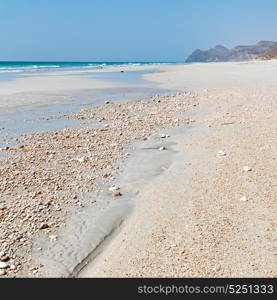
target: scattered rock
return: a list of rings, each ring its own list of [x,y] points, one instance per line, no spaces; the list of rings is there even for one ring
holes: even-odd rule
[[[3,210],[7,208],[4,204],[0,204],[0,210]]]
[[[5,262],[6,262],[10,260],[9,256],[5,255],[4,255],[0,257],[0,261]]]
[[[253,170],[248,166],[244,166],[243,169],[243,171],[248,172]]]
[[[84,157],[80,157],[82,158],[77,158],[76,160],[82,163],[87,161],[88,160]]]
[[[0,276],[2,276],[6,275],[6,271],[2,269],[0,269]]]
[[[166,150],[166,147],[162,146],[158,149],[161,151]]]
[[[213,271],[218,272],[221,270],[221,266],[215,266],[213,269]]]
[[[110,187],[109,190],[109,191],[113,191],[112,192],[120,189],[118,186],[114,185]]]
[[[239,200],[244,202],[249,200],[248,199],[248,198],[244,196],[239,199]]]
[[[161,133],[160,138],[169,138],[170,136],[166,134],[162,134]]]
[[[0,148],[1,151],[6,151],[10,149],[10,147],[3,147],[5,148]]]
[[[227,156],[226,155],[226,153],[224,151],[220,150],[217,152],[217,157]]]
[[[39,228],[40,229],[42,230],[45,229],[49,228],[49,225],[46,223],[42,223]]]
[[[5,262],[0,262],[0,269],[4,269],[8,268],[8,264]]]
[[[113,195],[114,197],[118,197],[122,196],[121,192],[117,191],[119,192],[115,192]]]
[[[57,239],[57,235],[50,235],[49,237],[50,241],[56,241]]]

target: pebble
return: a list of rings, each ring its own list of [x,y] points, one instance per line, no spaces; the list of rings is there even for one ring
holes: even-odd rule
[[[5,262],[6,262],[10,260],[9,256],[5,255],[4,255],[0,257],[0,261]]]
[[[114,185],[110,187],[109,190],[109,191],[113,191],[112,192],[120,189],[118,186]]]
[[[6,275],[6,271],[4,270],[0,270],[0,276],[2,276]]]
[[[224,156],[226,156],[226,153],[224,151],[220,150],[217,152],[217,156],[219,157]]]
[[[50,235],[49,238],[51,241],[56,241],[57,239],[57,235]]]
[[[39,227],[41,230],[49,228],[49,225],[46,223],[42,223],[40,227]]]
[[[242,197],[238,200],[243,201],[245,201],[243,202],[248,201],[247,197],[244,196]]]
[[[4,269],[8,268],[8,264],[4,262],[0,262],[0,269]]]
[[[123,195],[119,192],[116,192],[112,195],[115,197],[119,197]]]
[[[160,151],[165,150],[167,149],[163,146],[159,148]]]
[[[82,163],[86,161],[87,159],[84,157],[80,157],[82,158],[77,158],[76,160]]]
[[[6,206],[1,204],[0,206],[0,210],[3,210],[7,208]]]
[[[218,272],[221,270],[221,266],[217,266],[213,268],[213,271]]]
[[[244,166],[243,169],[243,171],[248,172],[253,170],[248,166]]]

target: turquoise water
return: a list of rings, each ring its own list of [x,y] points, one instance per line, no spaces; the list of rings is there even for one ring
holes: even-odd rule
[[[164,64],[168,64],[163,62],[105,62],[41,62],[37,61],[29,62],[18,62],[0,61],[0,74],[3,73],[5,74],[10,73],[19,73],[44,71],[48,71],[70,69],[82,69],[86,68],[91,69],[97,69],[106,67],[111,66],[116,66],[137,65],[141,65]]]

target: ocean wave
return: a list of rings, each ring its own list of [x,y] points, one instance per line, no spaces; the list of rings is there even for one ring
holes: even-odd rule
[[[85,69],[100,69],[110,67],[115,67],[134,66],[154,64],[160,64],[162,63],[140,62],[90,62],[86,63],[70,62],[55,62],[51,63],[51,62],[47,63],[39,62],[0,62],[0,73],[18,73],[23,72],[21,73],[30,72],[46,72],[50,71],[54,69],[68,70],[68,69],[72,70]]]

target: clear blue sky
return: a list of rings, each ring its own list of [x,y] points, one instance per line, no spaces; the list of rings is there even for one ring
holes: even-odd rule
[[[245,44],[254,43],[260,40],[277,40],[277,0],[111,0],[0,0],[0,60],[54,60],[89,61],[183,61],[190,52],[197,48],[205,49],[218,44],[223,44],[229,47],[239,44]]]

